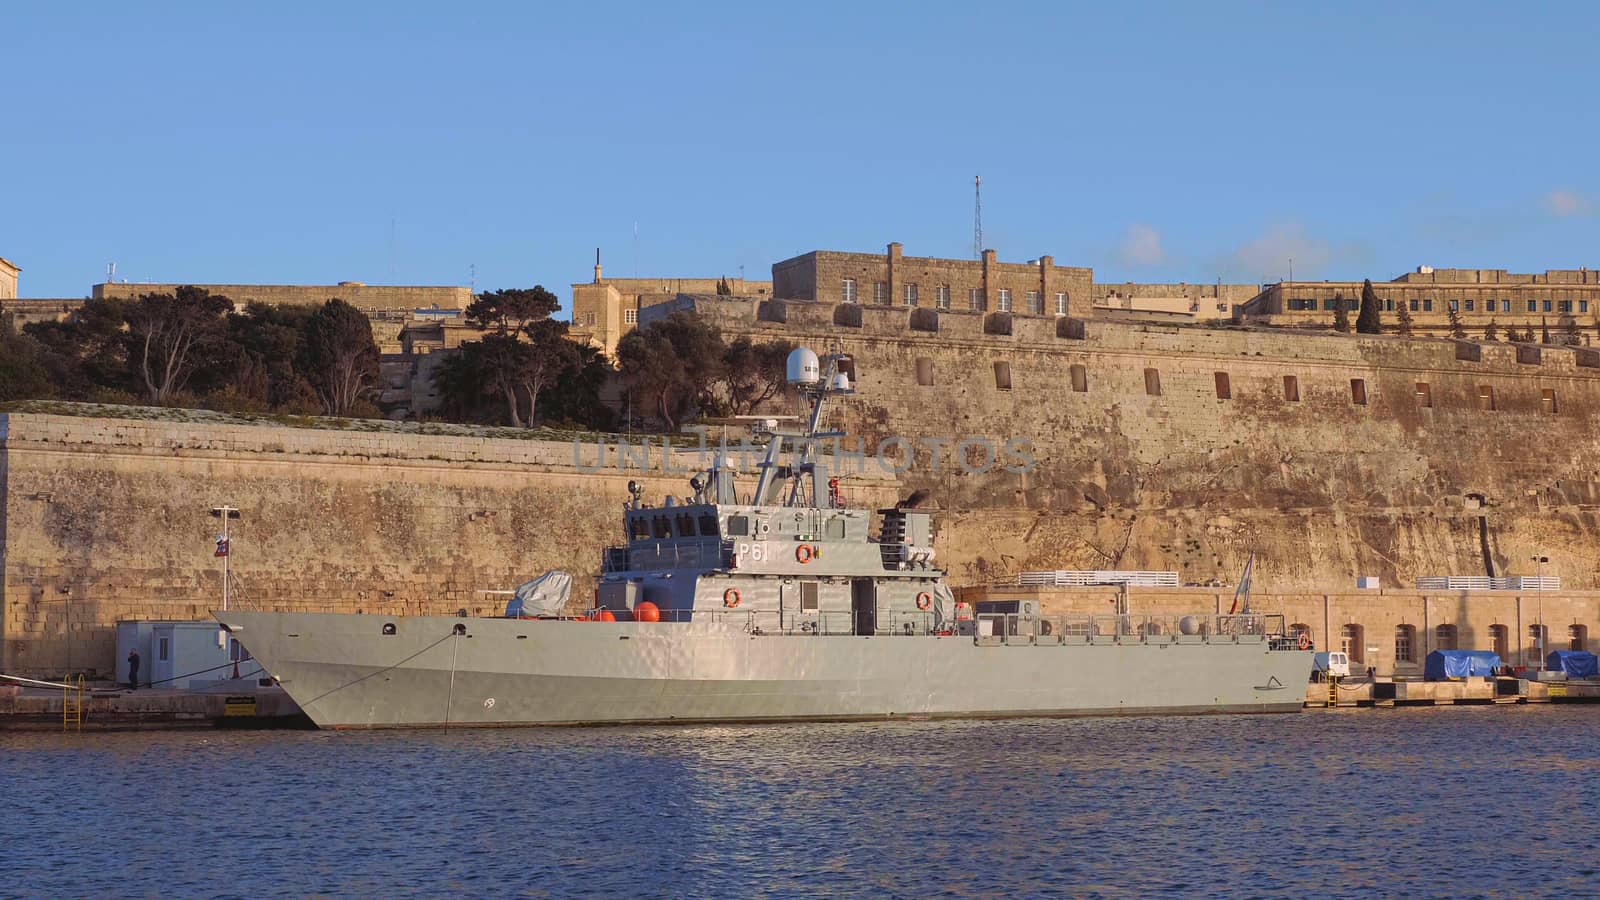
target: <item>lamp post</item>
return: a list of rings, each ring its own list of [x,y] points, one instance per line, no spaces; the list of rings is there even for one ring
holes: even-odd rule
[[[1546,629],[1543,620],[1543,565],[1549,561],[1546,555],[1536,554],[1529,558],[1537,564],[1537,589],[1539,593],[1537,615],[1538,629],[1537,652],[1537,668],[1543,669],[1545,660]]]
[[[230,522],[241,518],[240,509],[225,505],[223,506],[210,508],[210,516],[222,519],[222,534],[218,539],[215,555],[224,558],[224,565],[222,597],[222,610],[228,611],[231,574]]]

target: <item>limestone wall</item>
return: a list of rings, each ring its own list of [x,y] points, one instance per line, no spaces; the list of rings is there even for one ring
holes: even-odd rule
[[[1543,626],[1545,655],[1556,649],[1600,650],[1600,591],[1513,592],[1509,591],[1423,592],[1391,589],[1362,591],[1346,589],[1328,592],[1256,592],[1251,599],[1253,611],[1285,615],[1285,626],[1306,631],[1319,650],[1345,650],[1351,654],[1353,669],[1371,666],[1381,675],[1421,676],[1426,655],[1436,649],[1472,649],[1498,651],[1509,666],[1537,666],[1542,657],[1536,644]],[[963,591],[963,600],[1037,598],[1045,615],[1113,615],[1122,599],[1115,587],[1027,589],[1005,587]],[[1228,613],[1233,599],[1232,590],[1131,588],[1126,601],[1133,623],[1143,616]]]
[[[427,308],[464,309],[471,301],[471,288],[464,286],[425,286],[373,285],[352,282],[336,285],[246,285],[218,284],[196,285],[218,295],[226,296],[241,307],[252,300],[272,305],[320,305],[331,298],[339,298],[362,310]],[[93,285],[93,297],[112,299],[133,299],[149,293],[173,293],[181,284],[147,284],[118,282]]]
[[[686,473],[662,473],[656,445],[651,474],[575,468],[571,443],[362,433],[261,426],[188,425],[28,414],[0,415],[0,613],[0,670],[57,674],[70,669],[111,671],[114,621],[124,618],[204,618],[220,597],[222,562],[212,554],[219,523],[207,510],[226,502],[243,510],[234,530],[232,563],[239,603],[255,608],[385,613],[495,612],[506,600],[481,591],[506,589],[551,568],[567,569],[576,578],[575,601],[586,600],[602,546],[620,539],[619,515],[630,477],[644,481],[648,498],[687,493]],[[891,482],[877,478],[871,502],[886,502],[895,495]],[[594,445],[584,444],[584,468],[595,464]]]

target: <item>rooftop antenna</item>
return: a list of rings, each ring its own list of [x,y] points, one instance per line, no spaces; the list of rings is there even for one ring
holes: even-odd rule
[[[106,280],[107,284],[115,282],[116,264],[114,261],[107,264],[107,273]]]
[[[476,294],[475,286],[476,282],[476,267],[475,262],[469,265],[469,293]]]
[[[633,277],[638,279],[639,243],[639,230],[638,221],[633,222]]]
[[[981,176],[975,175],[974,226],[973,258],[977,260],[982,258],[983,243],[981,205]]]

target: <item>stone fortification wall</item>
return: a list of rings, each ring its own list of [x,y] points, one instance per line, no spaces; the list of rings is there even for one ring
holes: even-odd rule
[[[860,394],[842,406],[836,424],[877,447],[891,437],[1028,437],[1037,461],[1028,474],[963,474],[947,464],[935,474],[926,448],[918,449],[906,487],[928,487],[941,508],[940,558],[960,584],[1003,578],[1021,569],[1175,569],[1186,582],[1235,579],[1250,551],[1257,552],[1260,579],[1283,588],[1328,589],[1373,574],[1392,586],[1433,574],[1486,574],[1485,543],[1497,574],[1532,574],[1531,554],[1549,555],[1546,571],[1581,589],[1600,586],[1596,412],[1600,412],[1600,361],[1593,350],[1238,329],[1202,329],[1018,316],[1012,318],[860,307],[860,326],[835,324],[835,306],[809,303],[763,304],[699,299],[697,309],[725,332],[776,336],[822,349],[835,341],[857,358]]]
[[[1420,676],[1427,654],[1438,648],[1497,651],[1509,666],[1536,666],[1550,650],[1581,649],[1593,651],[1600,647],[1600,591],[1515,592],[1509,591],[1427,592],[1385,589],[1255,593],[1251,599],[1252,611],[1285,615],[1285,627],[1305,631],[1318,649],[1350,652],[1353,673],[1372,666],[1380,676]],[[1111,616],[1125,602],[1135,631],[1144,618],[1228,613],[1234,596],[1232,590],[1132,588],[1125,597],[1112,587],[1046,588],[997,587],[962,591],[966,600],[1037,598],[1044,616],[1079,615]],[[1544,652],[1540,653],[1541,626]]]
[[[649,501],[687,493],[686,472],[662,473],[659,442],[653,449],[651,474],[607,468],[594,473],[594,440],[584,443],[583,468],[575,467],[572,443],[315,430],[284,427],[165,423],[31,414],[0,415],[0,671],[58,674],[69,670],[111,672],[115,620],[127,618],[204,619],[221,597],[222,560],[214,558],[212,539],[221,526],[207,511],[225,502],[243,510],[234,530],[232,563],[238,604],[253,608],[406,614],[498,611],[507,599],[481,592],[509,588],[548,569],[562,568],[575,575],[574,603],[586,602],[602,547],[621,539],[619,515],[630,477],[643,481]],[[892,482],[878,478],[877,503],[894,497]]]
[[[362,310],[392,310],[422,308],[464,309],[472,300],[470,288],[465,286],[422,286],[372,285],[353,282],[335,285],[249,285],[213,284],[195,285],[218,295],[226,296],[241,307],[252,300],[272,305],[319,305],[332,298],[339,298]],[[133,299],[146,294],[175,292],[180,284],[101,283],[93,286],[93,297],[111,299]]]

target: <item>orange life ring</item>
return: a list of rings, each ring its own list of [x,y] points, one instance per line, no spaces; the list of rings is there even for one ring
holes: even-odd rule
[[[918,594],[916,598],[917,609],[925,611],[929,609],[932,603],[932,598],[929,592],[924,591]]]
[[[728,588],[724,593],[724,603],[725,607],[730,609],[738,607],[741,601],[741,596],[739,591],[734,588]]]
[[[1309,649],[1311,642],[1308,632],[1300,631],[1298,635],[1298,647],[1302,650]]]
[[[796,556],[799,563],[805,564],[810,562],[816,555],[815,549],[811,546],[806,544],[802,544],[797,547]]]

